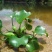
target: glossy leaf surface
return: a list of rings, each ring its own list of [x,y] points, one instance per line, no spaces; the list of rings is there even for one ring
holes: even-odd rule
[[[38,40],[36,37],[30,41],[34,44],[35,51],[36,50],[40,49],[39,48]]]
[[[16,48],[20,46],[21,45],[26,45],[28,43],[28,39],[27,36],[22,36],[24,37],[19,38],[14,35],[12,36],[10,36],[8,42],[9,40],[9,44]]]
[[[21,11],[20,11],[16,13],[16,17],[15,17],[17,22],[20,24],[24,21],[23,20],[29,16],[30,16],[31,13],[29,12],[25,12],[27,11],[23,10]]]
[[[26,50],[27,48],[28,52],[34,52],[34,51],[39,49],[39,44],[34,40],[31,41],[31,42],[26,45]]]
[[[10,39],[8,40],[10,45],[16,48],[17,47],[19,47],[19,41],[17,37],[16,36],[12,36],[8,38]]]
[[[35,29],[35,33],[39,35],[43,35],[46,34],[46,29],[45,28],[41,26],[37,26]]]

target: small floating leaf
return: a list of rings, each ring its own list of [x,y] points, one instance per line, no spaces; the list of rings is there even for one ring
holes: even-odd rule
[[[28,42],[28,38],[25,36],[24,36],[20,38],[19,38],[14,35],[14,36],[9,37],[9,44],[16,48],[20,46],[21,45],[26,45]]]
[[[45,28],[41,26],[38,26],[36,27],[34,32],[39,35],[43,35],[46,34],[46,29]]]
[[[32,41],[26,45],[26,49],[30,52],[34,52],[34,51],[39,49],[39,44],[35,41],[34,40]]]
[[[3,34],[8,37],[15,35],[14,33],[10,32]]]

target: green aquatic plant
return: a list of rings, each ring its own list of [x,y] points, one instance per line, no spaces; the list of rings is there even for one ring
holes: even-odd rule
[[[47,33],[45,28],[41,26],[37,26],[32,32],[32,34],[29,34],[25,31],[28,30],[28,31],[32,30],[32,25],[30,23],[33,21],[29,18],[28,17],[32,14],[29,12],[24,11],[26,10],[21,10],[23,11],[15,12],[10,16],[10,17],[12,21],[12,30],[8,31],[5,33],[2,32],[2,27],[3,27],[1,19],[0,22],[0,35],[4,36],[5,38],[6,43],[7,41],[6,45],[8,42],[9,45],[15,48],[19,48],[20,46],[24,46],[26,49],[26,51],[31,52],[32,52],[39,49],[39,47],[38,38],[34,35],[41,35],[39,36],[46,35],[48,38],[48,33]],[[14,17],[17,22],[18,24],[19,22],[19,28],[17,29],[13,23],[13,19]],[[24,20],[24,26],[21,26],[21,25]]]

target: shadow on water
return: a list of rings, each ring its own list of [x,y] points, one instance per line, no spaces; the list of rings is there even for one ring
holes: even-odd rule
[[[39,44],[40,42],[40,47],[39,51],[41,51],[45,48],[44,47],[43,45],[47,44],[45,40],[42,38],[38,38]]]
[[[44,44],[46,44],[46,41],[42,38],[38,38],[39,43]]]
[[[42,45],[46,44],[46,41],[42,38],[38,38],[39,44],[40,42],[39,46],[40,46],[39,50],[35,51],[36,52],[42,51],[44,48],[44,46]]]

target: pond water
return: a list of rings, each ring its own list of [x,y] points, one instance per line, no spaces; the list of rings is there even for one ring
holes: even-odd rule
[[[28,17],[31,18],[33,21],[32,25],[33,23],[33,27],[38,26],[36,25],[41,25],[45,27],[46,28],[49,35],[49,38],[43,37],[45,41],[46,40],[47,45],[45,45],[43,52],[48,52],[52,52],[52,11],[52,7],[45,7],[47,6],[43,7],[32,7],[34,6],[30,7],[32,6],[20,5],[16,5],[18,4],[12,5],[13,4],[9,5],[5,4],[7,5],[0,5],[0,18],[3,22],[3,23],[8,30],[10,26],[10,30],[11,28],[11,19],[9,18],[9,14],[10,15],[15,11],[19,11],[25,9],[23,10],[30,11],[32,13],[31,16]],[[7,49],[7,47],[5,51],[5,49],[0,52],[5,52]],[[13,23],[16,25],[16,22]],[[5,28],[4,31],[6,30]],[[29,33],[30,33],[30,32],[29,31]],[[48,49],[48,47],[49,47],[49,48]],[[9,51],[8,50],[8,52],[9,52]],[[12,51],[11,50],[11,52],[12,52]],[[40,52],[41,52],[41,51],[40,50]],[[50,51],[50,50],[51,50],[51,51]]]
[[[52,26],[52,22],[51,24],[52,20],[52,8],[50,7],[34,7],[34,8],[30,6],[31,7],[27,6],[24,6],[20,5],[22,6],[14,5],[0,5],[0,19],[5,20],[5,21],[10,19],[6,18],[8,16],[14,12],[15,11],[17,11],[25,9],[26,11],[30,11],[32,13],[30,17],[32,19],[34,19],[38,22],[42,21],[47,24]]]

